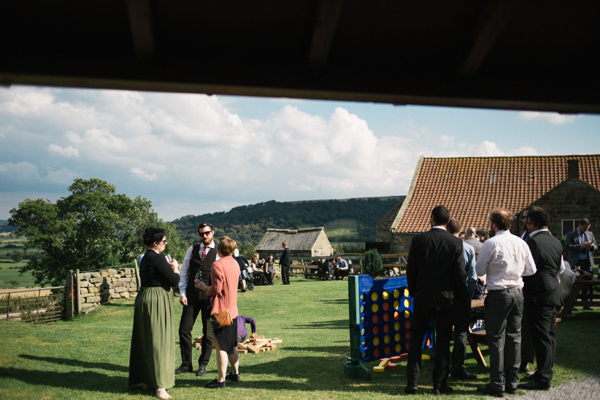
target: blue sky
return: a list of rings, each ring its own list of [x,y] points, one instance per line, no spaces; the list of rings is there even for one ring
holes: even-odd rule
[[[53,201],[68,194],[67,188],[75,178],[101,178],[115,185],[118,192],[134,197],[140,195],[151,200],[160,217],[170,220],[186,215],[228,210],[234,206],[272,200],[282,201],[395,195],[406,195],[419,154],[431,157],[584,154],[600,153],[597,137],[600,130],[600,117],[595,115],[564,115],[549,113],[411,106],[398,106],[364,103],[120,91],[14,86],[0,89],[0,219],[8,219],[10,210],[26,198],[48,198]]]

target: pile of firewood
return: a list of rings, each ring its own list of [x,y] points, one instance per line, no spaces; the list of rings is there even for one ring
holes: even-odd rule
[[[262,352],[276,350],[276,344],[282,343],[283,340],[276,338],[265,338],[264,335],[257,335],[256,337],[252,337],[248,339],[243,342],[237,344],[238,352],[241,353],[247,354],[248,352],[256,354]],[[202,337],[198,337],[194,342],[195,348],[201,350],[201,345]]]

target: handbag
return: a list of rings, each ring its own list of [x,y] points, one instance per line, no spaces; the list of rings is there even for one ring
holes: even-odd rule
[[[210,319],[213,324],[213,328],[216,329],[220,329],[224,327],[232,325],[233,323],[232,319],[230,315],[229,310],[225,310],[218,313],[212,314],[210,318]]]

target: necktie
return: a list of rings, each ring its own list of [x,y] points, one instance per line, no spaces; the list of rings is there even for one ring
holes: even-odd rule
[[[209,250],[209,248],[210,247],[206,246],[205,247],[202,254],[202,261],[205,258]]]

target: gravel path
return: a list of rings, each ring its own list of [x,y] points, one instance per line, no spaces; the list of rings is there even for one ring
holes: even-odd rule
[[[576,381],[545,391],[539,391],[529,392],[525,395],[521,396],[507,396],[506,398],[512,398],[520,400],[586,400],[595,400],[600,399],[600,377],[592,377],[584,381]]]

